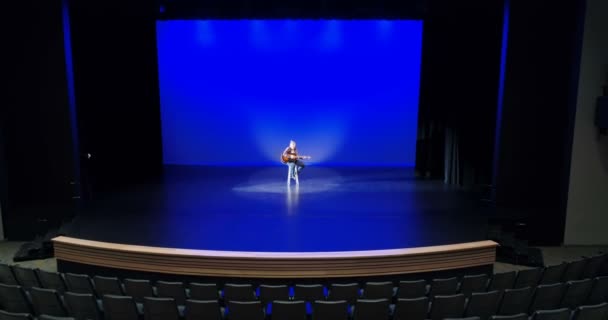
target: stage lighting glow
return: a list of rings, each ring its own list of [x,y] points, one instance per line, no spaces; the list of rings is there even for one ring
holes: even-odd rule
[[[186,20],[157,21],[158,60],[161,100],[161,115],[164,163],[182,165],[279,165],[279,156],[290,140],[297,140],[299,152],[313,157],[311,162],[326,165],[372,166],[413,166],[415,161],[422,36],[422,22],[416,20]]]

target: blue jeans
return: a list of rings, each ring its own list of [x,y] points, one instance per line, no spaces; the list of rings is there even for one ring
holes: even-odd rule
[[[287,163],[288,169],[288,177],[292,178],[296,178],[295,177],[297,171],[298,175],[305,166],[304,163],[300,160],[298,160],[294,162],[289,162]]]

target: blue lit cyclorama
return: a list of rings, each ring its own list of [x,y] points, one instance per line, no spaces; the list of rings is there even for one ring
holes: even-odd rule
[[[291,139],[297,140],[299,153],[314,157],[310,162],[322,165],[379,166],[413,166],[415,160],[422,38],[422,22],[417,20],[171,20],[157,22],[158,51],[164,164],[192,165],[261,165],[278,163],[279,156]]]

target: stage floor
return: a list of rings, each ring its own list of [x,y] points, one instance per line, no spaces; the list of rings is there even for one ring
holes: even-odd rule
[[[132,187],[128,189],[104,194],[95,194],[95,199],[86,206],[74,221],[68,232],[69,236],[84,239],[160,247],[236,251],[293,252],[338,251],[389,249],[460,243],[485,239],[487,219],[479,205],[478,195],[458,188],[445,186],[441,181],[415,179],[412,168],[354,168],[348,167],[330,168],[309,166],[301,173],[299,186],[286,187],[286,167],[233,167],[167,166],[162,181]]]

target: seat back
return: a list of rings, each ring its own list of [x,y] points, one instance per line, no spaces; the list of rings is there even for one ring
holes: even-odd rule
[[[178,305],[185,305],[186,298],[186,293],[183,282],[175,282],[157,281],[156,283],[157,293],[158,297],[167,298],[173,298]],[[144,297],[144,302],[146,301]]]
[[[422,320],[427,319],[427,317],[429,306],[429,299],[426,297],[418,297],[420,298],[407,299],[401,298],[397,299],[393,320]]]
[[[331,284],[328,296],[328,300],[334,300],[332,301],[341,300],[346,300],[350,305],[356,302],[360,295],[360,289],[358,283],[350,283],[348,284]]]
[[[251,284],[232,284],[228,283],[224,285],[223,294],[225,301],[255,301],[256,299],[255,293]]]
[[[267,304],[273,301],[278,300],[282,300],[284,301],[289,300],[289,287],[286,285],[260,285],[259,288],[260,295],[260,299],[263,304]]]
[[[149,280],[131,279],[124,279],[123,282],[125,290],[126,295],[133,297],[136,302],[143,303],[145,297],[152,297],[156,296],[153,288]]]
[[[567,267],[567,263],[562,263],[558,265],[548,266],[547,266],[544,270],[540,281],[539,284],[552,284],[561,282],[561,280]]]
[[[593,285],[591,291],[587,300],[587,304],[596,305],[594,304],[599,304],[604,302],[608,302],[608,276],[601,276],[603,277],[598,277],[593,280]]]
[[[458,294],[454,295],[439,295],[434,297],[431,305],[430,318],[433,320],[441,320],[445,318],[457,318],[461,317],[464,313],[465,303],[465,296],[462,294]]]
[[[608,316],[608,303],[604,302],[604,303],[594,305],[577,307],[574,313],[573,320],[605,320]]]
[[[427,284],[425,280],[416,280],[412,281],[400,281],[398,289],[397,296],[399,298],[409,299],[422,297],[427,294]]]
[[[0,263],[0,284],[11,285],[18,285],[18,283],[10,265]]]
[[[188,299],[186,302],[184,314],[186,320],[208,319],[213,320],[218,320],[222,319],[219,303],[218,303],[217,299],[213,300],[199,300]]]
[[[394,291],[393,290],[393,283],[389,281],[384,282],[367,282],[365,286],[363,293],[363,298],[368,299],[392,299]]]
[[[464,294],[467,297],[471,296],[472,293],[477,292],[486,292],[487,287],[488,283],[488,274],[480,274],[478,275],[465,275],[462,279],[460,288],[460,292]]]
[[[459,282],[457,277],[451,277],[453,278],[441,279],[434,279],[431,281],[430,292],[430,296],[433,297],[437,295],[452,295],[457,293],[458,289],[458,284]]]
[[[499,290],[512,289],[517,275],[516,271],[510,271],[512,272],[500,273],[494,274],[491,279],[490,283],[487,289],[491,291],[495,290]]]
[[[265,317],[263,309],[260,301],[228,301],[228,312],[230,320],[264,320]]]
[[[120,282],[118,278],[114,277],[109,277],[93,276],[93,282],[95,286],[95,290],[98,297],[102,297],[106,294],[117,295],[124,295],[123,289]]]
[[[320,300],[324,300],[325,298],[324,287],[320,284],[313,284],[309,285],[305,284],[296,284],[294,287],[294,300],[302,300],[310,302]]]
[[[217,300],[219,297],[219,292],[216,283],[190,283],[190,298],[194,300],[206,301],[207,300]]]
[[[31,314],[27,313],[16,313],[0,310],[0,320],[33,320],[33,318]]]
[[[105,320],[139,320],[139,315],[135,301],[132,297],[128,296],[105,295],[103,297],[102,296]]]
[[[592,279],[599,275],[602,266],[607,260],[608,254],[601,254],[603,255],[598,255],[587,258],[587,262],[584,267],[581,275],[581,279]]]
[[[532,316],[532,320],[570,320],[571,314],[570,310],[567,308],[560,308],[562,309],[546,310],[538,310],[534,312]]]
[[[525,313],[520,313],[522,314],[508,315],[495,315],[489,318],[492,320],[529,320],[528,317],[529,316]]]
[[[354,320],[378,320],[389,319],[389,299],[359,299],[356,304],[354,311]]]
[[[42,315],[37,319],[42,320],[77,320],[73,317],[63,316],[61,316]]]
[[[585,279],[583,280],[577,280],[568,282],[566,290],[560,303],[560,307],[564,307],[574,309],[579,306],[584,304],[588,297],[591,291],[594,282],[590,279]]]
[[[318,300],[314,302],[313,311],[313,320],[348,320],[348,315],[347,302],[343,300],[339,301],[326,301]]]
[[[562,280],[562,282],[577,280],[581,279],[581,277],[585,268],[587,263],[587,259],[581,259],[575,261],[569,262],[564,273]]]
[[[542,268],[532,268],[530,269],[526,269],[518,271],[514,286],[515,289],[520,288],[530,287],[534,287],[538,285],[542,274]]]
[[[179,314],[176,302],[173,298],[167,298],[145,297],[144,300],[144,320],[179,320]]]
[[[78,293],[82,293],[95,294],[91,281],[88,275],[83,274],[79,274],[65,273],[65,280],[67,285],[68,291]]]
[[[529,313],[539,310],[550,310],[558,308],[564,294],[566,287],[564,283],[558,283],[550,285],[539,285],[535,291],[532,302],[530,306]]]
[[[13,272],[17,281],[23,288],[28,289],[34,287],[42,287],[42,286],[37,276],[35,269],[25,268],[17,266],[13,266]]]
[[[92,294],[83,294],[67,292],[63,295],[65,303],[70,315],[78,319],[85,319],[98,320],[102,318],[100,309],[95,298]]]
[[[53,289],[62,294],[67,291],[66,285],[62,275],[60,273],[44,271],[39,269],[36,269],[42,287],[49,289]]]
[[[280,300],[272,302],[272,320],[307,320],[306,302],[302,300],[296,301],[283,301]]]
[[[528,308],[532,299],[533,292],[533,288],[529,287],[524,288],[514,289],[505,289],[498,311],[498,315],[515,315],[523,313],[527,314]]]
[[[21,286],[15,285],[10,285],[0,284],[0,305],[3,310],[14,313],[32,313],[31,307],[24,291]]]
[[[498,308],[502,294],[500,291],[495,290],[490,292],[475,292],[471,294],[468,301],[465,312],[465,316],[469,317],[474,316],[480,317],[480,319],[484,320],[497,313]]]
[[[56,290],[50,289],[45,289],[33,287],[29,291],[33,306],[35,311],[37,315],[43,315],[58,316],[63,317],[67,316],[67,312],[59,295]]]

